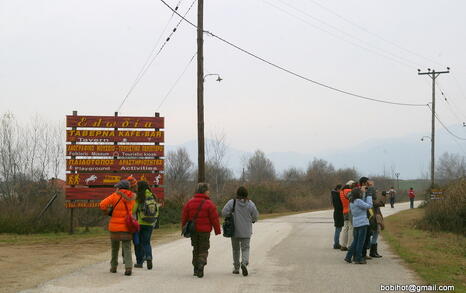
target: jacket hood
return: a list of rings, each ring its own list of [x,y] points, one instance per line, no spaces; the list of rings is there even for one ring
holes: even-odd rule
[[[129,201],[131,201],[135,199],[135,195],[132,191],[125,189],[118,189],[116,192],[117,194],[122,196],[124,200]]]
[[[198,193],[194,195],[193,198],[209,199],[211,198],[207,195],[205,194],[203,194]]]
[[[249,200],[247,199],[240,199],[236,198],[236,205],[238,205],[244,207],[248,205],[249,204]]]

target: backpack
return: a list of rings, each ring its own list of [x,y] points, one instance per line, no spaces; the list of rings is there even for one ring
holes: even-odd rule
[[[158,208],[157,203],[154,196],[152,195],[151,197],[147,198],[146,199],[143,205],[139,208],[141,220],[148,223],[154,223],[157,219]]]

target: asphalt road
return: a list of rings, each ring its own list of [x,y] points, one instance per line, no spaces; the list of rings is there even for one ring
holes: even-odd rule
[[[211,236],[211,246],[204,278],[200,279],[192,275],[190,239],[181,239],[154,248],[154,269],[150,271],[143,269],[133,269],[133,275],[129,277],[123,275],[124,269],[120,263],[118,274],[109,274],[109,261],[87,267],[68,275],[47,282],[36,288],[24,292],[185,292],[255,292],[356,292],[360,293],[371,292],[380,292],[380,284],[391,285],[419,284],[417,277],[402,264],[399,258],[389,251],[383,239],[379,238],[379,252],[384,258],[369,260],[367,265],[357,265],[344,262],[344,252],[332,249],[333,227],[332,210],[314,212],[260,221],[254,225],[254,232],[251,242],[251,253],[248,277],[232,274],[231,244],[229,239],[219,236]],[[409,203],[399,203],[392,210],[389,206],[382,209],[384,217],[408,208]]]

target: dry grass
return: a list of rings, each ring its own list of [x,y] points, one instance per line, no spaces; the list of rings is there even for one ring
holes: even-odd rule
[[[390,245],[407,263],[410,268],[414,270],[422,277],[426,284],[450,285],[454,285],[457,292],[466,292],[466,237],[458,234],[443,232],[434,232],[422,230],[419,228],[417,223],[424,217],[425,209],[411,209],[386,218],[386,228],[383,232],[383,237],[388,241]]]

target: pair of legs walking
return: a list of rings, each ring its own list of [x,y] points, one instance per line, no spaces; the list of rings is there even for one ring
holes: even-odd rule
[[[110,271],[113,273],[116,273],[118,264],[118,255],[120,246],[120,242],[122,242],[122,248],[125,267],[126,271],[125,274],[127,275],[131,275],[132,263],[131,244],[131,240],[113,240],[112,238],[111,243],[111,267]]]
[[[153,229],[152,225],[140,225],[140,231],[136,233],[134,241],[135,250],[136,258],[136,263],[135,267],[142,268],[144,261],[147,261],[147,268],[152,270],[152,262],[153,258],[152,256],[151,237]]]
[[[194,268],[194,275],[202,278],[204,274],[204,266],[207,264],[208,250],[210,247],[210,232],[194,232],[191,238],[191,244],[193,248],[193,253],[192,264]]]
[[[343,227],[335,227],[334,238],[334,243],[333,248],[336,249],[340,249],[341,247],[340,243],[339,241],[341,232]]]
[[[232,237],[231,239],[233,255],[233,266],[234,264],[233,274],[239,274],[239,270],[241,267],[242,273],[245,276],[249,275],[248,274],[247,266],[249,263],[250,239],[251,238],[240,238]],[[240,254],[241,256],[241,264],[240,261]]]

